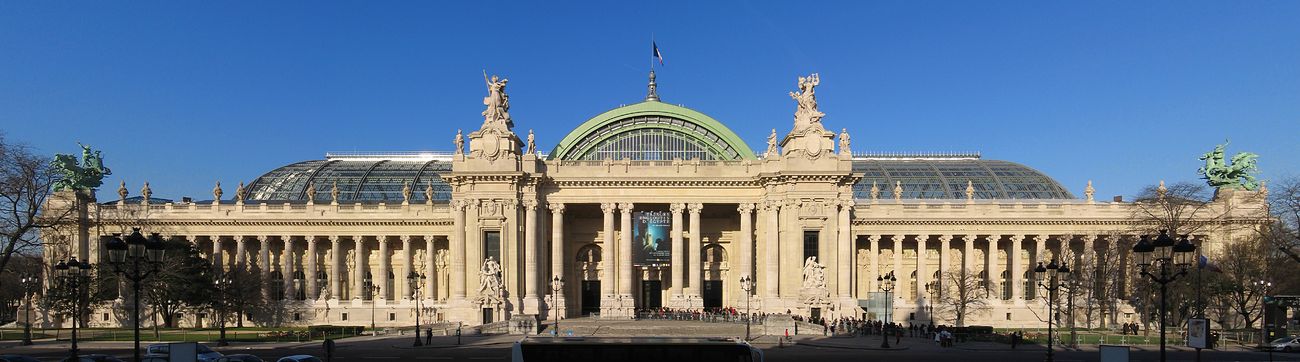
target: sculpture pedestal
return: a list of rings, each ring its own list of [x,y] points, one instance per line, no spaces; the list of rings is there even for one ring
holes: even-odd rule
[[[795,322],[792,316],[788,314],[771,314],[766,317],[762,326],[764,334],[768,335],[781,337],[785,336],[787,332],[791,335],[795,335]]]

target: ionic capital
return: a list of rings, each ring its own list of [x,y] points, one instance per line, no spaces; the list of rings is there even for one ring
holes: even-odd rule
[[[779,211],[782,205],[780,201],[776,200],[767,200],[762,205],[764,210],[774,212]]]
[[[539,204],[537,200],[527,199],[526,199],[521,202],[527,211],[536,211],[538,204]]]
[[[630,212],[634,209],[634,204],[632,203],[621,203],[617,205],[619,209],[624,212]]]
[[[565,209],[565,204],[563,203],[552,202],[547,205],[548,209],[549,209],[554,213],[560,214],[564,213]]]
[[[691,214],[698,214],[702,211],[703,205],[702,203],[690,203],[692,204],[688,204],[688,209]]]
[[[686,208],[686,204],[682,203],[672,203],[671,205],[670,203],[670,208],[671,212],[675,214],[679,214],[683,212]]]
[[[940,243],[948,243],[953,240],[954,236],[950,234],[942,234],[937,236],[937,238]]]
[[[601,210],[606,214],[612,214],[617,208],[617,204],[615,203],[602,203],[601,206]]]
[[[869,235],[865,235],[865,236],[868,241],[868,242],[875,243],[881,240],[881,235],[875,234],[867,234]]]
[[[755,205],[751,203],[740,203],[737,208],[738,212],[744,215],[748,215],[752,213],[755,209]]]
[[[1026,236],[1018,234],[1014,234],[1012,235],[1008,235],[1008,240],[1012,242],[1020,242],[1024,240]]]

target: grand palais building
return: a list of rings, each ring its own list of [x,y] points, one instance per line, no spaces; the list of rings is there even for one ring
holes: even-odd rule
[[[474,325],[528,317],[544,320],[585,316],[626,320],[645,308],[698,309],[749,305],[757,312],[827,317],[851,316],[919,323],[934,321],[950,325],[955,317],[939,303],[952,288],[946,274],[964,272],[975,277],[989,308],[965,317],[966,325],[1040,326],[1046,308],[1032,269],[1040,262],[1065,258],[1073,266],[1097,262],[1098,251],[1135,238],[1133,202],[1094,199],[1091,185],[1077,194],[1032,167],[973,154],[854,154],[849,134],[862,124],[823,125],[815,97],[816,75],[800,79],[792,129],[774,131],[766,144],[753,149],[722,122],[693,109],[660,101],[652,74],[647,95],[641,102],[608,110],[577,124],[549,153],[538,149],[528,126],[511,118],[505,80],[489,79],[482,127],[465,133],[445,129],[449,152],[330,153],[322,159],[290,163],[247,182],[218,184],[207,201],[154,199],[147,189],[118,190],[121,199],[91,202],[76,221],[63,226],[73,254],[96,265],[108,260],[98,236],[123,232],[115,223],[121,220],[197,245],[202,255],[223,271],[246,268],[268,275],[267,292],[293,314],[287,324],[369,324],[373,307],[380,326],[410,326],[418,304],[424,320],[459,322]],[[1195,238],[1209,253],[1218,241],[1240,238],[1244,232],[1225,228]],[[876,278],[892,272],[898,280],[888,300]],[[118,325],[118,314],[94,313],[91,325]],[[1137,320],[1128,306],[1114,323]],[[412,272],[426,277],[414,287],[405,281]],[[379,286],[377,293],[366,293],[365,278]],[[752,288],[741,288],[744,277],[753,278]],[[193,312],[186,323],[202,323]],[[1230,204],[1234,197],[1220,198],[1215,203]]]

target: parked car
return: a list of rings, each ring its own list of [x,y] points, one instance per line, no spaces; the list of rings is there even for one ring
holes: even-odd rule
[[[169,355],[163,354],[146,354],[141,357],[141,362],[170,362]]]
[[[39,362],[39,360],[35,358],[27,356],[17,355],[0,355],[0,362]]]
[[[198,354],[197,359],[200,362],[213,362],[222,357],[221,353],[214,351],[202,344],[197,344],[197,350]],[[166,356],[170,354],[170,345],[164,343],[147,345],[146,353],[151,354],[158,354]]]
[[[124,362],[124,361],[115,357],[109,355],[99,354],[87,354],[85,355],[79,355],[77,359],[74,361],[71,357],[61,360],[65,362]]]
[[[1300,351],[1300,337],[1294,336],[1276,339],[1267,344],[1266,348],[1273,351],[1289,352]]]
[[[216,360],[216,362],[264,362],[264,360],[258,357],[252,355],[246,354],[232,354],[230,355],[226,355]]]
[[[316,357],[309,355],[293,355],[279,358],[276,362],[322,362],[322,360]]]

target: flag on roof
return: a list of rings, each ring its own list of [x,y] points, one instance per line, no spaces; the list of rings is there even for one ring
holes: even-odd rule
[[[1202,269],[1206,269],[1210,271],[1219,273],[1223,273],[1223,270],[1219,266],[1215,264],[1210,262],[1206,256],[1200,255],[1198,261],[1198,268]]]
[[[653,52],[652,56],[656,59],[657,59],[661,66],[664,65],[663,57],[662,56],[658,48],[656,43],[652,41]]]

